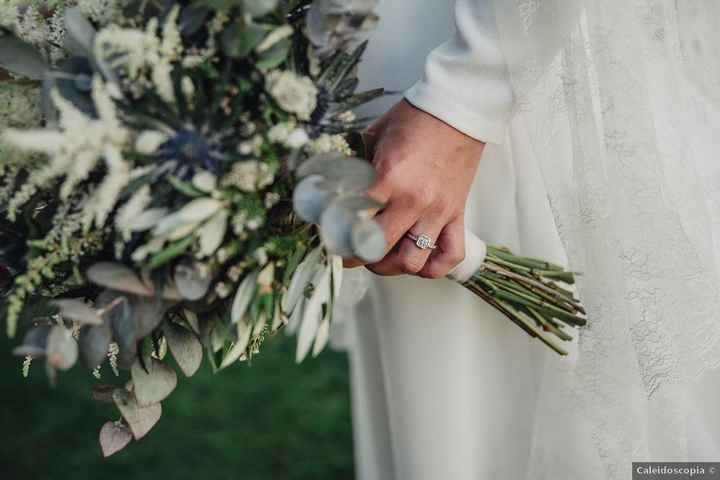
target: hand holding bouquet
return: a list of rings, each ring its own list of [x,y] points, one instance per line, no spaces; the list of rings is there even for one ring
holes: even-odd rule
[[[384,253],[385,238],[371,214],[382,207],[364,194],[374,179],[374,168],[354,155],[349,142],[368,121],[354,116],[352,109],[384,94],[382,89],[357,93],[356,68],[365,46],[356,39],[375,24],[374,0],[333,1],[223,0],[169,1],[135,0],[108,10],[93,8],[97,2],[53,2],[53,9],[14,3],[0,8],[0,66],[11,74],[4,87],[23,90],[40,110],[27,121],[7,124],[0,144],[0,301],[10,336],[23,324],[27,331],[16,353],[23,357],[26,372],[33,359],[43,359],[51,379],[80,360],[99,378],[122,376],[124,385],[95,385],[94,397],[116,404],[122,419],[105,423],[99,437],[106,456],[145,435],[161,416],[161,403],[176,386],[177,376],[166,360],[169,351],[186,377],[195,374],[205,354],[217,371],[256,354],[266,339],[294,317],[299,326],[297,360],[320,352],[326,344],[342,276],[342,256],[374,261]],[[508,312],[536,336],[543,329],[562,336],[558,320],[578,319],[581,306],[553,280],[567,279],[559,268],[516,257],[496,248],[465,284],[489,303]],[[47,26],[47,37],[32,36],[34,25]]]

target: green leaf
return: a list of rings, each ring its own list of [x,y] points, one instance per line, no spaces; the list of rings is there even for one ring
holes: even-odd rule
[[[104,262],[100,262],[93,265],[87,270],[86,275],[91,282],[104,287],[122,292],[135,294],[143,296],[152,296],[154,293],[154,289],[143,282],[140,279],[131,269],[119,263]]]
[[[252,23],[245,25],[237,21],[223,31],[222,42],[223,49],[227,55],[233,58],[243,58],[250,54],[253,50],[263,39],[267,33],[267,29],[259,25]]]
[[[176,177],[171,175],[166,177],[167,181],[179,192],[187,196],[194,198],[201,197],[205,197],[207,194],[194,187],[191,183],[185,182],[181,180]]]
[[[254,17],[259,17],[267,14],[273,11],[278,5],[278,0],[244,0],[243,4],[244,12]]]
[[[291,40],[286,38],[278,42],[269,49],[261,54],[256,64],[257,68],[263,71],[268,71],[282,64],[287,59],[291,44]]]
[[[171,244],[163,250],[152,256],[148,263],[149,269],[154,269],[164,265],[181,255],[191,246],[194,238],[191,234]]]

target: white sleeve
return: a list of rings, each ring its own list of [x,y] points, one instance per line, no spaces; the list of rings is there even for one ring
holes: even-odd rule
[[[456,35],[435,49],[427,58],[424,77],[405,93],[405,98],[412,104],[449,124],[458,130],[478,140],[493,143],[502,143],[513,101],[513,97],[505,62],[500,47],[500,41],[490,0],[457,0],[455,11]]]

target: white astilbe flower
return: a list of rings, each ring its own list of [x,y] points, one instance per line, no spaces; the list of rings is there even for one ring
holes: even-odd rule
[[[43,47],[50,37],[50,29],[47,23],[36,7],[32,6],[27,6],[21,13],[15,25],[15,33],[19,39],[36,46]]]
[[[180,59],[183,52],[182,41],[177,22],[180,10],[177,5],[169,13],[162,27],[162,36],[158,35],[159,23],[157,18],[150,19],[144,31],[142,30],[111,26],[98,32],[95,43],[95,53],[97,57],[104,59],[114,68],[123,70],[132,84],[143,85],[142,79],[144,74],[149,74],[151,84],[162,99],[169,103],[175,103],[174,87],[171,74],[173,69],[172,64]]]
[[[318,89],[310,78],[298,75],[290,71],[273,71],[268,74],[266,78],[266,89],[277,102],[279,106],[287,112],[296,114],[299,119],[304,120],[309,120],[312,113],[316,109],[317,101]]]
[[[230,172],[226,174],[222,181],[223,186],[230,187],[235,187],[246,192],[252,192],[261,190],[271,184],[274,179],[274,175],[270,168],[267,164],[254,160],[247,160],[234,163]]]
[[[117,189],[120,172],[129,178],[129,168],[122,160],[117,161],[121,151],[129,143],[130,135],[117,116],[116,108],[100,79],[96,77],[93,81],[92,95],[99,118],[95,119],[86,115],[55,91],[52,96],[59,113],[59,130],[41,129],[25,131],[10,129],[5,132],[6,141],[19,149],[46,154],[50,157],[49,162],[42,168],[34,171],[11,201],[8,210],[12,218],[16,209],[27,201],[37,189],[45,186],[54,179],[64,176],[65,180],[60,191],[61,200],[67,200],[76,185],[88,177],[100,159],[104,158],[114,185]],[[100,209],[107,208],[108,198],[104,197],[99,203],[91,207]],[[103,219],[103,214],[92,215],[98,220]],[[106,185],[104,190],[109,191],[110,187]]]
[[[134,193],[130,198],[119,210],[115,218],[115,224],[118,230],[127,241],[130,237],[132,232],[132,225],[135,219],[141,215],[150,204],[152,199],[149,185],[144,185]]]
[[[120,17],[122,12],[121,7],[121,2],[118,0],[78,0],[77,4],[83,15],[89,18],[101,26],[105,26],[115,21]]]
[[[335,135],[323,134],[308,143],[308,147],[311,153],[318,154],[336,152],[351,156],[355,154],[354,153],[345,139],[342,135]]]

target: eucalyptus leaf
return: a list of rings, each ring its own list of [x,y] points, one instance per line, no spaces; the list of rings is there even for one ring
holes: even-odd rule
[[[83,363],[88,369],[94,369],[101,365],[106,357],[112,337],[112,331],[108,324],[93,326],[86,326],[80,330],[79,341],[80,352]]]
[[[185,300],[195,301],[201,299],[207,292],[212,281],[211,277],[208,273],[203,274],[191,265],[183,264],[175,266],[174,280],[179,292]]]
[[[78,358],[78,344],[72,336],[71,331],[63,326],[58,325],[53,326],[48,337],[46,352],[48,365],[61,370],[67,370],[75,364]]]
[[[162,411],[161,403],[152,404],[144,407],[140,406],[135,396],[123,389],[116,389],[113,394],[113,398],[116,405],[136,440],[140,439],[148,433],[161,417]]]
[[[29,78],[33,80],[42,80],[44,74],[47,68],[47,64],[39,52],[31,45],[20,40],[13,36],[5,35],[0,38],[0,68],[4,69],[12,73]]]
[[[24,337],[21,345],[13,350],[13,354],[19,356],[31,355],[37,357],[45,355],[48,342],[48,339],[52,326],[48,325],[40,325],[29,330]]]
[[[334,192],[330,191],[322,186],[324,181],[324,177],[320,175],[314,174],[304,177],[296,186],[293,193],[293,203],[294,209],[300,218],[309,223],[315,224],[319,222],[323,211],[325,210],[330,202],[335,196]]]
[[[132,293],[143,296],[152,296],[154,293],[154,289],[142,282],[138,276],[130,269],[121,264],[106,262],[101,262],[93,265],[87,270],[86,274],[89,280],[98,285],[115,290],[128,293]]]
[[[99,325],[103,322],[97,310],[88,306],[85,302],[80,299],[60,299],[52,302],[52,304],[58,308],[62,317],[68,319],[76,321],[82,324],[93,325]]]
[[[142,339],[149,335],[159,326],[163,319],[166,309],[166,305],[161,299],[155,298],[134,297],[131,302],[132,313],[136,329],[135,332],[136,339]]]
[[[353,251],[356,256],[366,262],[371,263],[377,262],[384,257],[386,248],[386,240],[385,235],[380,225],[373,219],[361,219],[352,226],[351,241]]]
[[[104,457],[106,458],[123,449],[132,441],[133,437],[132,433],[128,427],[119,422],[107,421],[100,430],[99,440]]]
[[[137,400],[137,404],[142,407],[158,403],[165,399],[175,388],[177,384],[177,376],[174,370],[166,364],[152,358],[147,364],[147,373],[138,360],[132,365],[131,374],[134,386],[134,393]]]
[[[365,192],[375,181],[377,174],[373,166],[368,162],[359,158],[346,156],[336,153],[315,155],[302,163],[297,170],[298,177],[302,178],[311,175],[320,175],[331,184],[336,185],[335,189],[338,193],[351,192]]]
[[[224,30],[222,38],[222,46],[227,55],[234,58],[243,58],[250,54],[256,46],[260,44],[268,32],[267,29],[257,24],[251,23],[243,26],[240,22],[236,22]]]
[[[196,335],[184,328],[170,323],[166,323],[163,330],[169,348],[172,354],[185,376],[190,377],[194,375],[202,364],[203,351],[202,346]]]

